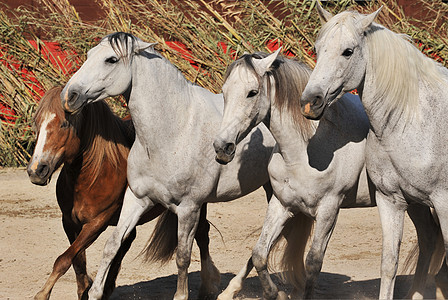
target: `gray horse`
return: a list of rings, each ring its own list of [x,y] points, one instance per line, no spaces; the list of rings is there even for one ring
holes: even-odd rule
[[[176,261],[178,269],[178,284],[174,299],[188,299],[187,273],[190,262],[192,245],[198,223],[201,207],[204,203],[229,201],[249,193],[264,185],[269,199],[271,187],[268,180],[267,165],[275,142],[265,126],[260,126],[253,130],[243,142],[244,146],[236,154],[236,162],[223,167],[215,162],[212,143],[222,119],[223,95],[216,95],[186,80],[179,70],[154,50],[152,45],[126,33],[116,33],[106,37],[96,46],[89,51],[87,60],[69,81],[61,94],[62,104],[67,111],[75,112],[88,103],[123,93],[127,99],[136,131],[136,139],[130,151],[128,162],[128,176],[129,188],[126,192],[122,210],[117,227],[105,245],[103,258],[94,282],[89,292],[89,299],[101,299],[105,280],[111,263],[121,245],[136,225],[141,216],[158,202],[176,214],[178,221],[177,239],[178,243]],[[219,285],[219,273],[210,260],[201,273],[202,285],[206,295],[217,293]]]
[[[278,55],[278,51],[272,54],[260,53],[245,55],[236,61],[228,68],[223,90],[225,102],[224,116],[220,131],[214,143],[218,161],[230,162],[235,154],[231,151],[259,122],[264,122],[269,128],[278,144],[269,163],[268,169],[275,196],[271,200],[261,235],[253,252],[253,264],[256,268],[263,286],[264,298],[275,299],[278,295],[282,295],[269,277],[267,261],[270,250],[280,234],[286,229],[287,246],[283,261],[284,268],[291,274],[290,278],[298,290],[302,289],[303,282],[302,268],[293,265],[302,259],[305,246],[297,242],[301,235],[301,228],[290,224],[291,218],[297,214],[305,214],[316,222],[311,247],[307,255],[304,297],[311,298],[322,264],[327,245],[334,228],[340,207],[363,207],[375,205],[374,200],[370,198],[366,173],[362,172],[365,164],[365,144],[369,126],[367,117],[357,96],[348,94],[343,97],[339,104],[331,108],[320,121],[312,121],[302,117],[298,101],[312,71],[305,64]],[[220,295],[221,299],[232,297],[241,287],[242,283],[252,265],[249,260],[249,268],[242,270],[233,280],[225,292]],[[299,247],[300,251],[292,251],[293,247]],[[358,191],[359,179],[362,188]]]
[[[368,15],[363,15],[353,11],[347,11],[334,16],[318,5],[318,9],[323,25],[316,42],[317,63],[301,98],[302,113],[309,118],[317,119],[325,115],[324,111],[331,109],[346,91],[358,89],[371,125],[366,148],[366,168],[377,189],[376,197],[382,225],[383,236],[380,299],[392,299],[403,229],[404,214],[406,209],[415,223],[419,223],[417,230],[420,253],[414,281],[410,294],[411,298],[422,298],[433,248],[440,245],[437,241],[439,227],[432,217],[429,207],[433,207],[438,216],[446,252],[448,248],[448,153],[447,145],[448,130],[448,70],[424,55],[410,43],[407,37],[393,32],[374,22],[380,10]],[[446,277],[447,266],[443,263],[442,274]],[[350,125],[342,130],[351,130]]]

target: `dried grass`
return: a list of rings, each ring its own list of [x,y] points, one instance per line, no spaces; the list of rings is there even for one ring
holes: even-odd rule
[[[146,41],[158,42],[157,49],[183,72],[188,79],[214,92],[220,92],[226,66],[245,51],[251,52],[259,50],[267,51],[266,43],[278,39],[282,44],[284,50],[313,67],[313,43],[320,25],[314,9],[315,1],[301,1],[283,0],[271,1],[255,0],[251,1],[195,0],[96,0],[103,9],[105,17],[92,24],[84,23],[68,0],[40,0],[39,10],[33,11],[21,8],[13,11],[14,16],[7,16],[8,8],[0,5],[0,104],[13,109],[15,116],[13,122],[6,122],[5,118],[11,117],[0,111],[1,124],[0,137],[0,166],[22,166],[27,163],[33,148],[32,117],[41,92],[57,84],[64,84],[85,59],[87,51],[102,37],[114,31],[130,32]],[[421,43],[420,48],[428,55],[437,55],[442,63],[447,67],[448,57],[447,41],[448,33],[447,23],[448,6],[440,1],[417,0],[437,17],[430,21],[412,20],[406,17],[395,1],[371,1],[362,6],[351,0],[345,0],[328,3],[326,8],[334,13],[350,8],[370,12],[384,5],[379,21],[395,31],[405,33]],[[62,50],[78,55],[68,55],[67,60],[72,67],[68,70],[53,62],[58,59],[44,54],[47,47],[40,37],[60,44]],[[168,46],[165,41],[176,41],[182,43],[190,52],[188,58],[195,66],[185,59],[184,54]],[[126,110],[120,97],[109,102],[118,114],[125,115]],[[32,72],[35,82],[26,75]],[[31,45],[29,40],[35,41],[38,47]],[[226,52],[220,42],[227,44]]]

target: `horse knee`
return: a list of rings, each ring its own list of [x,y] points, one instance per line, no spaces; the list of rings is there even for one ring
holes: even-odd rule
[[[257,271],[259,271],[267,268],[267,254],[259,248],[256,245],[252,253],[252,260],[253,264]]]
[[[66,273],[66,272],[70,267],[72,263],[72,261],[68,259],[65,255],[60,255],[56,260],[53,266],[53,272],[54,272],[60,275],[60,276]]]
[[[179,253],[179,250],[176,257],[176,262],[178,269],[186,269],[189,267],[191,260],[191,256],[186,254],[187,253]]]

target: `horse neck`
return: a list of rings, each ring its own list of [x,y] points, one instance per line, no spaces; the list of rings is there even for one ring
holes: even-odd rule
[[[150,97],[150,101],[146,101],[146,105],[152,106],[156,109],[153,114],[165,113],[180,114],[181,108],[185,109],[189,107],[191,100],[190,93],[193,86],[183,75],[180,71],[167,60],[155,53],[149,53],[150,58],[140,56],[136,56],[137,63],[134,63],[133,78],[133,88],[142,88]]]
[[[201,139],[198,135],[191,133],[202,129],[213,121],[219,119],[219,112],[209,99],[217,96],[203,88],[194,85],[185,79],[181,72],[165,59],[160,57],[155,57],[156,53],[150,58],[137,56],[133,66],[132,90],[130,95],[129,106],[138,137],[145,137],[154,149],[172,144],[179,140],[188,137],[192,139]]]
[[[367,39],[365,49],[366,69],[364,79],[358,89],[373,130],[378,137],[388,136],[395,132],[402,132],[409,123],[422,121],[422,107],[426,105],[420,101],[425,101],[420,88],[423,81],[426,85],[435,87],[440,85],[442,80],[436,66],[409,42],[386,28],[381,28],[373,32]],[[434,103],[429,103],[428,107],[434,107]],[[396,74],[392,73],[395,69]]]
[[[313,133],[311,133],[306,134],[299,130],[298,125],[294,120],[290,112],[284,107],[281,112],[278,107],[271,101],[269,128],[279,147],[281,153],[286,164],[298,164],[303,163],[308,165],[308,159],[306,154],[308,145],[312,134],[314,134],[315,129],[313,129]],[[313,127],[317,128],[319,121],[311,121]],[[306,136],[310,134],[310,136]]]

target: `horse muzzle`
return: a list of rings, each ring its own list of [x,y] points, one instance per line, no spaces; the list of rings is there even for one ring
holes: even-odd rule
[[[52,169],[49,164],[44,163],[34,162],[33,161],[28,165],[27,170],[27,171],[30,181],[34,184],[44,186],[48,184],[50,182],[52,173]]]
[[[82,96],[83,95],[69,88],[66,92],[65,88],[61,93],[61,103],[64,110],[65,111],[69,113],[73,113],[78,112],[86,103],[87,105],[87,98]]]
[[[227,143],[220,141],[215,141],[213,144],[215,149],[216,155],[215,160],[219,163],[225,165],[233,160],[235,153],[236,147],[235,143]]]
[[[302,115],[309,119],[316,120],[321,118],[327,105],[327,104],[324,100],[323,94],[319,93],[306,93],[306,90],[305,90],[300,100],[301,111]]]

